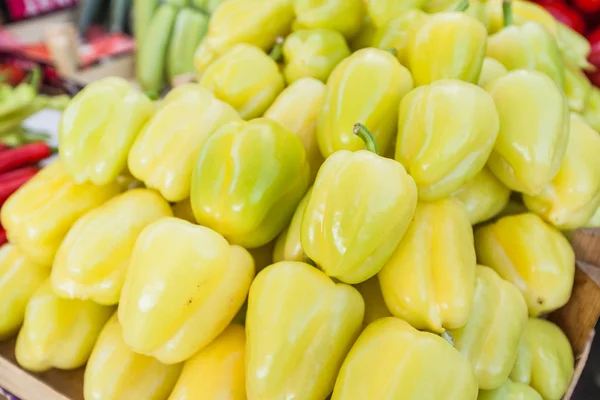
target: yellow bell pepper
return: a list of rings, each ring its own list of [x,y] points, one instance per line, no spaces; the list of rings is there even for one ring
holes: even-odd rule
[[[166,365],[161,363],[153,358],[135,353],[124,343],[122,336],[122,330],[115,313],[106,324],[102,330],[94,347],[86,367],[84,377],[84,396],[86,400],[131,400],[135,399],[154,400],[166,400],[174,386],[181,371],[181,365]]]
[[[63,113],[59,127],[59,155],[66,169],[76,183],[91,182],[98,185],[104,185],[113,182],[126,169],[128,153],[136,137],[145,123],[152,115],[154,107],[150,99],[138,91],[127,80],[117,77],[108,77],[94,82],[87,86],[72,99]]]
[[[365,312],[363,324],[365,326],[378,319],[392,316],[386,304],[385,303],[378,278],[376,276],[354,286],[362,296],[365,303]]]
[[[482,68],[478,83],[479,87],[485,87],[487,84],[500,77],[505,75],[509,72],[504,65],[498,61],[490,57],[485,57]]]
[[[544,400],[560,400],[566,391],[574,371],[574,358],[570,343],[565,335],[558,326],[546,320],[534,318],[530,318],[526,330],[511,377],[515,381],[528,384],[540,394]]]
[[[243,119],[250,119],[262,116],[278,95],[284,88],[284,80],[275,61],[256,46],[240,43],[224,54],[207,68],[200,81],[200,85],[214,93],[217,98],[229,104],[235,108]]]
[[[485,167],[482,171],[451,195],[463,204],[467,212],[471,226],[488,220],[499,214],[506,206],[509,202],[511,191],[505,186]]]
[[[294,14],[292,0],[228,0],[218,7],[211,16],[207,34],[203,39],[194,56],[194,65],[201,76],[210,64],[237,44],[244,43],[254,45],[265,51],[269,50],[275,43],[278,37],[286,35],[290,30]]]
[[[509,380],[499,388],[494,390],[480,390],[477,400],[543,400],[542,398],[534,389],[527,385]]]
[[[408,322],[417,329],[441,333],[448,329],[458,329],[466,324],[472,308],[475,278],[476,255],[473,245],[473,233],[466,212],[458,201],[450,198],[433,203],[419,203],[409,228],[389,260],[378,274],[385,303],[393,315]]]
[[[567,65],[565,69],[565,75],[564,90],[571,111],[582,113],[585,109],[588,102],[591,96],[592,86],[584,72],[578,67]]]
[[[399,14],[394,18],[379,27],[372,41],[372,47],[376,47],[384,50],[395,49],[397,58],[403,65],[407,65],[407,50],[411,34],[427,20],[428,15],[420,10],[406,10]],[[402,4],[402,2],[397,2],[397,4]]]
[[[377,27],[382,27],[395,18],[407,11],[422,8],[428,0],[404,0],[400,1],[396,0],[365,0],[367,8],[367,12],[370,18]]]
[[[335,385],[332,400],[394,399],[411,400],[475,400],[477,396],[477,382],[471,366],[465,358],[444,339],[431,333],[418,331],[402,320],[390,317],[380,319],[370,324],[362,333],[352,348],[343,365]]]
[[[398,107],[403,96],[412,89],[413,83],[409,71],[399,63],[395,57],[386,51],[368,48],[356,52],[341,62],[333,71],[328,81],[324,103],[317,123],[317,135],[320,149],[323,156],[328,157],[340,149],[354,151],[366,148],[364,142],[352,132],[355,123],[362,123],[370,130],[374,137],[380,154],[385,154],[390,146],[397,127]]]
[[[334,277],[344,282],[354,284],[362,282],[377,274],[390,257],[406,231],[413,215],[417,200],[417,193],[414,181],[399,163],[364,150],[353,152],[343,150],[335,153],[325,161],[318,175],[303,216],[301,231],[301,243],[307,256],[323,269],[327,275]]]
[[[271,119],[279,123],[297,135],[303,143],[310,168],[310,181],[313,182],[320,167],[324,160],[319,148],[316,131],[317,121],[325,96],[325,85],[321,82],[313,78],[303,78],[293,83],[281,92],[269,109],[265,112],[264,117]]]
[[[15,354],[18,364],[25,369],[36,372],[43,372],[54,367],[68,370],[77,368],[85,364],[104,325],[113,312],[114,308],[99,305],[91,301],[71,300],[60,298],[53,293],[50,282],[46,280],[33,295],[26,307],[24,322],[16,341]]]
[[[49,266],[38,265],[27,259],[17,246],[8,243],[0,247],[0,341],[10,338],[17,333],[23,322],[26,306],[31,297],[43,282],[48,278],[50,271]]]
[[[232,324],[218,337],[206,347],[197,353],[185,363],[180,377],[168,400],[197,400],[201,399],[246,400],[245,375],[245,348],[246,340],[244,326]]]
[[[349,39],[356,35],[360,30],[365,10],[362,0],[293,0],[296,19],[293,25],[293,30],[324,28],[336,30]]]
[[[457,80],[443,80],[413,90],[404,97],[400,107],[395,159],[402,163],[415,181],[419,189],[419,199],[426,201],[434,201],[447,197],[477,175],[483,169],[493,147],[499,130],[499,119],[491,96],[478,86]]]
[[[101,186],[96,186],[90,183],[78,184],[71,180],[61,161],[57,160],[42,170],[12,195],[3,205],[1,211],[1,221],[10,242],[17,245],[30,260],[38,264],[47,266],[51,265],[56,252],[71,226],[79,217],[88,211],[102,204],[120,191],[120,187],[117,183]]]
[[[512,23],[516,25],[522,25],[528,22],[535,22],[541,25],[550,33],[557,38],[560,24],[557,21],[548,11],[538,4],[533,2],[522,0],[512,0],[511,5]],[[486,10],[489,21],[489,25],[488,29],[490,34],[496,33],[505,27],[505,21],[503,13],[503,0],[486,0]]]
[[[591,219],[586,223],[584,227],[592,228],[596,227],[600,227],[600,207],[598,207]]]
[[[520,343],[527,324],[527,306],[517,287],[511,283],[502,279],[498,274],[488,267],[477,266],[476,273],[475,293],[472,311],[465,326],[449,332],[457,348],[472,364],[477,378],[480,389],[491,390],[501,387],[508,379],[516,359]]]
[[[119,320],[122,324],[124,341],[137,353],[151,356],[166,364],[173,364],[186,360],[211,342],[227,327],[244,302],[254,275],[254,263],[250,253],[238,246],[230,246],[222,236],[207,228],[174,218],[163,218],[147,226],[137,238],[119,304]]]
[[[172,210],[173,216],[177,218],[182,219],[191,223],[196,224],[196,222],[191,205],[190,198],[183,200],[176,203],[172,206]]]
[[[587,103],[582,115],[586,121],[592,128],[598,132],[600,132],[600,90],[594,86],[591,91],[590,96]]]
[[[128,159],[129,169],[134,176],[145,183],[146,187],[158,190],[165,199],[174,202],[180,201],[190,196],[190,184],[194,164],[198,154],[211,132],[229,122],[240,120],[239,115],[230,105],[218,100],[207,90],[196,84],[185,84],[174,89],[167,95],[161,107],[145,126],[132,147]]]
[[[568,241],[561,233],[534,214],[525,213],[517,215],[504,217],[496,222],[479,228],[475,233],[475,244],[478,261],[491,267],[503,277],[516,285],[521,291],[529,309],[529,315],[534,316],[547,313],[565,305],[570,297],[574,278],[575,258],[573,250]]]
[[[591,52],[591,46],[588,39],[564,24],[560,23],[557,23],[557,41],[560,51],[565,63],[569,64],[588,70],[593,70],[593,66],[587,60]]]
[[[305,77],[313,77],[325,83],[332,71],[339,62],[350,55],[350,50],[344,37],[337,31],[330,29],[312,29],[308,30],[299,30],[289,35],[285,40],[283,46],[283,57],[285,65],[283,71],[286,80],[288,84]]]
[[[373,47],[373,40],[377,32],[377,28],[368,16],[364,16],[362,23],[362,26],[359,32],[349,41],[350,49],[354,52],[364,48]]]
[[[552,181],[538,194],[534,196],[523,195],[523,199],[526,206],[552,224],[560,229],[576,229],[586,224],[592,217],[600,205],[600,147],[600,135],[586,123],[584,119],[577,114],[571,113],[569,143],[559,171]]]
[[[527,70],[515,70],[487,85],[486,89],[493,97],[500,120],[500,131],[488,163],[490,170],[510,189],[530,194],[537,194],[552,180],[559,170],[567,145],[569,134],[569,113],[566,97],[548,76],[540,72]]]
[[[304,213],[311,193],[311,189],[309,189],[297,207],[295,212],[289,225],[277,238],[273,253],[273,262],[288,261],[303,261],[304,253],[301,242],[301,229]]]
[[[357,290],[348,285],[334,282],[323,273],[307,264],[296,262],[282,262],[269,266],[258,275],[252,285],[249,295],[246,323],[247,337],[246,384],[248,400],[271,399],[289,399],[302,400],[323,399],[332,391],[338,372],[343,360],[360,331],[364,315],[364,302]]]
[[[464,12],[468,15],[477,20],[481,22],[487,30],[490,24],[489,18],[487,12],[486,5],[488,0],[470,0],[468,3],[468,8]],[[457,2],[454,9],[462,5],[462,0]]]
[[[146,226],[160,218],[173,215],[169,204],[155,192],[147,189],[135,189],[117,196],[81,217],[72,227],[59,248],[53,264],[51,278],[53,289],[59,297],[92,301],[105,305],[114,305],[118,303],[125,276],[137,237]]]
[[[236,122],[225,125],[210,136],[199,156],[193,175],[191,201],[193,210],[198,223],[217,231],[231,242],[249,248],[259,247],[273,240],[285,227],[309,185],[309,168],[302,142],[290,131],[274,121],[265,118],[244,122]]]
[[[458,79],[473,83],[478,81],[486,51],[487,35],[486,28],[481,22],[462,12],[445,12],[432,15],[410,36],[407,55],[408,67],[412,73],[414,81],[416,86],[426,85],[440,79]]]

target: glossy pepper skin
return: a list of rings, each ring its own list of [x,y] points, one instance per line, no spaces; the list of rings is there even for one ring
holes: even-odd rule
[[[600,135],[577,114],[571,113],[570,120],[570,134],[566,152],[557,175],[540,193],[534,196],[525,195],[523,199],[526,206],[559,229],[576,229],[586,224],[594,214],[600,205],[600,157]]]
[[[585,108],[582,115],[588,124],[596,131],[600,131],[600,88],[592,87],[591,93]]]
[[[396,51],[396,56],[403,65],[408,65],[407,55],[411,34],[427,20],[428,15],[422,11],[417,9],[411,9],[402,12],[378,28],[372,42],[372,47],[376,47],[385,50],[394,48]],[[403,4],[401,1],[394,4]]]
[[[527,385],[509,380],[499,388],[492,390],[480,390],[477,400],[543,400],[541,396],[534,389]]]
[[[465,326],[449,332],[452,337],[457,348],[465,358],[469,360],[473,366],[478,383],[480,389],[489,390],[497,389],[505,383],[509,376],[517,356],[519,345],[527,324],[527,306],[517,287],[511,283],[502,279],[496,272],[486,266],[476,266],[475,292],[472,311]]]
[[[526,70],[515,70],[489,84],[486,88],[494,100],[500,119],[500,130],[487,166],[510,189],[530,194],[539,193],[554,177],[558,171],[567,146],[569,134],[569,112],[565,96],[552,80],[541,72]]]
[[[505,186],[486,168],[485,168],[473,178],[464,184],[462,187],[452,194],[453,197],[461,202],[467,212],[471,226],[488,220],[499,214],[506,206],[509,202],[511,191]]]
[[[466,325],[472,307],[475,278],[476,255],[473,245],[473,234],[466,212],[458,201],[451,198],[432,203],[419,203],[406,233],[390,258],[378,275],[385,303],[393,315],[406,321],[417,329],[441,333],[448,329],[456,329]]]
[[[566,391],[574,371],[574,359],[572,349],[568,339],[558,326],[546,320],[530,317],[514,368],[511,374],[511,379],[531,386],[546,400],[560,400]]]
[[[174,386],[181,371],[181,365],[165,365],[153,358],[135,353],[124,343],[122,336],[122,329],[115,313],[106,324],[102,330],[94,347],[86,367],[84,377],[84,400],[126,400],[133,399],[166,400]]]
[[[279,123],[292,132],[302,141],[310,168],[310,181],[313,182],[320,167],[324,160],[319,148],[316,131],[318,118],[325,97],[326,85],[314,78],[303,78],[296,81],[284,89],[265,113],[263,117],[271,119]]]
[[[378,319],[392,316],[386,304],[385,303],[378,278],[376,276],[354,286],[361,294],[365,303],[365,314],[363,322],[363,327]]]
[[[446,12],[432,15],[411,35],[408,46],[407,61],[416,86],[426,85],[441,79],[458,79],[477,84],[486,50],[487,34],[484,24],[462,12]],[[470,54],[464,58],[463,54]]]
[[[479,87],[485,87],[489,83],[496,79],[507,74],[508,71],[504,65],[500,62],[490,57],[485,57],[482,68],[478,83]]]
[[[270,266],[258,274],[250,290],[246,323],[247,337],[246,384],[248,400],[293,398],[299,400],[323,399],[332,391],[336,377],[343,360],[360,331],[364,314],[364,301],[356,289],[342,283],[335,283],[322,272],[310,265],[298,262],[281,262]]]
[[[165,364],[175,364],[187,359],[207,345],[227,327],[244,302],[254,275],[254,261],[246,250],[238,246],[230,246],[224,238],[210,229],[173,218],[163,218],[147,226],[136,241],[119,304],[119,319],[123,328],[123,336],[127,345],[137,353],[152,356]]]
[[[288,84],[302,78],[309,77],[315,78],[323,82],[325,82],[337,64],[342,60],[350,55],[350,50],[343,35],[337,31],[330,29],[311,29],[307,30],[299,30],[289,35],[285,40],[283,47],[284,66],[283,73]]]
[[[218,7],[211,17],[207,33],[197,50],[194,59],[194,65],[201,77],[210,64],[237,44],[244,43],[254,45],[267,52],[274,45],[277,37],[284,36],[289,32],[294,15],[292,0],[228,0]]]
[[[117,183],[101,186],[96,186],[90,183],[76,184],[68,174],[61,161],[57,160],[43,169],[29,181],[18,189],[3,205],[1,211],[1,219],[2,225],[6,230],[10,242],[17,245],[30,260],[38,264],[47,266],[51,265],[56,252],[71,226],[79,217],[88,211],[104,203],[119,192],[120,188]]]
[[[50,270],[48,266],[38,265],[27,259],[19,248],[12,244],[7,243],[0,247],[0,341],[8,339],[17,333],[24,319],[26,305],[33,294],[46,279],[49,276]]]
[[[245,347],[246,343],[245,330],[242,325],[233,324],[228,327],[215,340],[184,363],[182,372],[168,400],[222,399],[227,400],[246,400],[245,375]]]
[[[536,316],[550,312],[566,304],[571,294],[574,276],[575,257],[569,242],[561,233],[534,214],[526,213],[517,215],[504,217],[495,222],[477,229],[475,233],[475,244],[478,261],[493,268],[502,277],[514,283],[521,291],[529,309],[529,315]]]
[[[391,317],[377,320],[369,325],[362,333],[346,358],[336,382],[332,400],[394,399],[413,400],[475,400],[477,396],[477,382],[470,363],[444,339],[431,333],[418,331],[404,321]]]
[[[499,130],[499,119],[491,96],[478,86],[458,80],[444,80],[414,89],[404,97],[400,106],[396,146],[395,159],[403,164],[418,186],[420,200],[433,201],[447,197],[480,172],[484,166],[491,152]],[[457,102],[458,96],[463,101]]]
[[[172,215],[170,206],[159,194],[148,189],[134,189],[117,196],[81,217],[72,227],[59,248],[53,264],[51,279],[53,289],[58,296],[72,299],[91,300],[104,305],[114,305],[118,303],[121,291],[136,239],[145,227],[158,219]]]
[[[385,154],[391,145],[397,124],[398,107],[403,96],[412,89],[413,83],[409,71],[399,63],[397,59],[388,52],[383,50],[368,48],[356,52],[341,62],[333,71],[328,81],[324,103],[317,123],[317,134],[319,146],[324,157],[328,157],[338,150],[349,150],[354,151],[366,148],[364,142],[353,133],[354,124],[360,122],[368,128],[374,137],[380,154]]]
[[[194,214],[198,223],[215,230],[227,238],[231,243],[250,248],[260,247],[274,239],[285,227],[309,185],[309,169],[304,148],[299,138],[278,123],[266,118],[244,122],[236,122],[225,125],[210,136],[199,156],[193,175],[191,201]],[[229,194],[223,198],[223,193]]]
[[[256,46],[245,44],[239,44],[229,50],[208,67],[200,80],[200,85],[212,92],[217,98],[233,106],[243,119],[250,119],[262,116],[278,95],[284,88],[284,80],[275,61]]]
[[[128,157],[128,166],[132,174],[149,188],[158,190],[167,201],[176,202],[189,198],[192,172],[197,156],[209,135],[216,129],[229,122],[240,120],[239,115],[230,105],[217,99],[207,90],[196,84],[184,84],[172,90],[166,97],[161,107],[149,121],[140,133],[132,147]]]
[[[384,158],[365,150],[355,152],[338,151],[326,160],[318,174],[302,219],[301,236],[301,243],[305,253],[328,275],[344,282],[354,284],[362,282],[374,276],[388,260],[407,229],[413,215],[416,205],[417,196],[415,183],[399,162]]]
[[[401,1],[393,0],[365,0],[367,11],[370,18],[377,27],[384,27],[388,22],[397,17],[405,12],[423,8],[427,0],[405,0]]]
[[[304,213],[312,190],[309,189],[297,207],[295,212],[289,225],[285,230],[281,232],[277,239],[273,252],[273,262],[288,261],[303,261],[304,253],[301,242],[301,229]]]
[[[76,183],[91,182],[98,185],[108,184],[116,180],[118,175],[125,170],[127,163],[127,155],[136,137],[153,112],[152,102],[147,96],[137,90],[127,81],[118,77],[108,77],[95,82],[87,86],[72,99],[62,115],[59,127],[59,155],[66,169]]]
[[[335,30],[339,32],[349,39],[356,35],[360,29],[364,12],[364,6],[362,0],[294,0],[293,2],[296,19],[293,26],[294,30],[305,29],[325,28]]]
[[[91,301],[69,300],[57,297],[52,290],[50,281],[46,280],[33,295],[26,307],[24,322],[17,338],[15,350],[16,360],[21,367],[34,372],[43,372],[52,368],[56,368],[69,370],[77,368],[85,364],[104,325],[114,311],[112,307],[101,306]]]

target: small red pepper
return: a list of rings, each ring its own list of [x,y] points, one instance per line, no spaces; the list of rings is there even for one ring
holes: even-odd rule
[[[7,243],[7,235],[5,230],[4,229],[0,229],[0,245]]]
[[[592,14],[600,10],[600,0],[576,0],[572,1],[574,2],[578,9],[579,9],[587,14]]]
[[[37,173],[30,173],[25,175],[20,176],[11,180],[0,182],[0,206],[3,205],[6,200],[18,189],[25,183]]]
[[[538,3],[558,20],[583,35],[585,34],[586,26],[584,18],[574,9],[565,3],[555,0],[543,0]]]
[[[0,152],[0,174],[22,166],[35,163],[49,157],[52,153],[52,149],[47,144],[42,142],[32,143],[9,150]]]
[[[0,144],[0,152],[1,152],[11,149],[11,147],[5,144],[1,143]]]
[[[36,167],[32,166],[27,166],[10,171],[0,175],[0,184],[15,179],[19,178],[23,176],[33,176],[40,170]]]

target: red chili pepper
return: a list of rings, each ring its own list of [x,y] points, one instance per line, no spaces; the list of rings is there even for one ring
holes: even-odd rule
[[[577,11],[561,1],[551,0],[543,0],[538,3],[558,20],[583,35],[585,34],[586,28],[585,20],[583,18]]]
[[[0,182],[0,206],[3,205],[6,200],[18,189],[25,183],[35,175],[35,173],[21,176],[8,181]]]
[[[36,143],[32,143],[9,150],[0,152],[0,173],[6,172],[19,167],[40,161],[48,157],[52,154],[52,149],[45,143],[40,142]]]
[[[27,74],[24,70],[13,64],[4,64],[0,66],[0,75],[3,82],[11,85],[16,86],[24,80]]]
[[[0,232],[0,245],[7,243],[7,238],[6,231],[3,229],[1,229]]]
[[[600,10],[600,0],[575,0],[573,1],[579,9],[587,14],[591,14],[596,12]]]
[[[5,144],[0,143],[0,152],[11,149],[11,147]]]
[[[0,175],[0,184],[15,179],[19,178],[23,176],[33,176],[40,170],[36,167],[32,166],[27,166],[10,171]]]

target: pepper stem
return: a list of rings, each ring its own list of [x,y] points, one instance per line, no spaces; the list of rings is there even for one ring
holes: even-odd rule
[[[361,138],[365,143],[367,150],[372,152],[378,154],[377,144],[373,136],[370,132],[364,125],[360,123],[356,123],[353,129],[353,133]]]
[[[454,347],[455,347],[455,344],[453,338],[449,332],[448,331],[444,331],[441,335],[441,337],[447,341]]]
[[[155,101],[159,99],[159,95],[157,91],[146,91],[145,94],[150,100]]]
[[[279,62],[280,62],[283,56],[283,48],[284,38],[280,36],[278,37],[277,37],[274,45],[269,54],[269,55],[274,61]]]
[[[503,0],[502,5],[503,16],[504,22],[504,26],[507,27],[513,24],[512,2],[511,0]]]
[[[36,92],[38,91],[42,78],[42,72],[40,67],[36,65],[33,69],[30,76],[29,80],[30,84]]]
[[[455,9],[456,12],[462,12],[468,9],[470,4],[469,1],[470,0],[462,0],[457,6]]]

